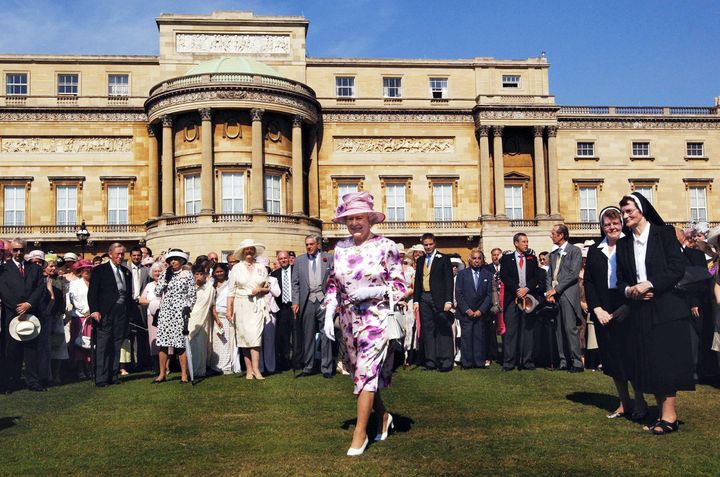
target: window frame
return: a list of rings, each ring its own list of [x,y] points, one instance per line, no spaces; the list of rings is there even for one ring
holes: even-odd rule
[[[430,98],[436,100],[445,99],[449,99],[449,77],[445,76],[444,77],[436,76],[432,76],[428,78],[428,85],[430,94]],[[434,88],[433,83],[436,82],[444,82],[444,87]],[[434,92],[439,90],[440,96],[435,96]]]
[[[183,176],[183,197],[184,215],[189,216],[199,215],[201,210],[202,204],[201,177],[199,173],[190,173]],[[196,186],[191,189],[187,188],[190,183],[194,183]],[[192,192],[192,197],[188,198],[188,191]],[[189,209],[188,204],[192,204],[191,206],[192,210],[190,212]]]
[[[505,209],[504,213],[508,218],[508,220],[524,220],[524,190],[525,186],[523,184],[515,183],[507,183],[504,185]],[[515,197],[508,198],[508,191],[514,191],[517,190],[519,195],[519,210],[521,216],[517,217],[514,212],[508,213],[510,211],[518,210],[517,204],[515,204]],[[513,208],[510,206],[512,201]]]
[[[66,226],[78,225],[79,205],[79,192],[80,188],[75,184],[57,184],[55,187],[55,225]],[[69,207],[70,198],[69,195],[65,197],[65,207],[61,207],[61,190],[74,191],[74,208]],[[69,212],[74,212],[74,216],[72,221],[68,218]],[[66,215],[65,220],[61,220],[61,214],[63,211]]]
[[[59,72],[56,76],[56,86],[57,96],[64,97],[76,97],[80,96],[80,73],[74,72]],[[72,87],[72,83],[68,84],[61,84],[61,77],[66,77],[70,77],[74,76],[76,79],[75,88],[75,92],[61,92],[61,87]]]
[[[576,141],[576,158],[597,158],[596,150],[596,146],[595,141],[583,140]],[[591,147],[588,154],[587,146]]]
[[[356,77],[353,75],[336,75],[335,78],[335,97],[340,99],[351,98],[356,98],[356,86],[355,81]],[[342,89],[349,89],[350,94],[341,94]],[[344,80],[348,80],[351,84],[344,85],[340,84]]]
[[[455,214],[455,186],[454,182],[444,181],[436,181],[432,183],[433,211],[433,215],[434,221],[439,222],[453,221]],[[438,206],[438,196],[435,190],[440,187],[447,187],[448,191],[447,198],[443,193],[443,202]],[[445,198],[449,199],[449,206],[444,203]],[[449,217],[445,217],[445,210],[449,210]],[[440,211],[441,217],[438,217],[438,211]]]
[[[407,215],[407,183],[403,181],[389,181],[384,183],[384,211],[388,222],[404,222],[408,220]],[[402,205],[398,205],[396,202],[399,194],[390,195],[389,192],[392,188],[393,191],[402,191]],[[398,211],[401,211],[402,217],[398,218]],[[393,205],[390,204],[390,198],[393,197]]]
[[[695,223],[708,220],[708,186],[704,184],[688,184],[688,201],[690,221]],[[701,208],[698,203],[694,208],[693,206],[693,191],[702,191],[702,198],[704,203]],[[696,215],[693,214],[693,209],[696,209]],[[703,215],[700,215],[700,210],[704,211]]]
[[[383,99],[402,99],[402,76],[385,76],[382,78],[383,86]],[[398,85],[392,86],[387,85],[386,83],[391,81],[396,81]],[[394,89],[397,94],[392,96],[389,92]]]
[[[282,183],[283,175],[276,173],[265,173],[263,179],[263,187],[265,211],[269,214],[283,215],[283,198]],[[277,199],[271,197],[268,191],[268,181],[269,179],[273,181],[277,180],[277,193],[278,195]],[[274,205],[277,205],[277,211],[274,210]]]
[[[106,186],[106,193],[107,197],[106,202],[106,220],[108,225],[128,225],[130,222],[130,206],[131,188],[129,184],[123,183],[111,183]],[[112,191],[116,189],[125,189],[125,199],[124,208],[120,207],[120,198],[118,198],[118,206],[114,208],[112,206],[113,197],[112,196]],[[116,211],[117,217],[115,221],[111,220],[111,213]],[[125,219],[123,222],[120,214],[124,211],[125,215]]]
[[[246,171],[221,171],[220,186],[220,198],[221,214],[241,214],[246,213],[247,200],[246,196],[247,192],[247,175]],[[233,184],[233,192],[232,197],[226,197],[226,176],[229,178],[237,176],[240,180],[241,188],[241,192],[240,197],[236,197],[234,193],[235,184]],[[232,201],[232,210],[225,210],[225,200]],[[237,200],[241,201],[241,210],[237,211],[235,208],[235,204]]]
[[[705,151],[705,145],[704,141],[686,141],[685,157],[689,159],[703,159],[707,157]],[[691,153],[692,149],[692,146],[700,146],[699,154]]]
[[[107,72],[107,91],[108,97],[114,98],[131,97],[131,78],[129,73],[117,72]],[[124,77],[128,80],[124,85],[126,89],[125,93],[114,93],[110,90],[112,90],[113,84],[111,84],[111,77]]]
[[[648,159],[652,158],[650,141],[640,140],[636,141],[631,141],[631,157],[635,159]],[[645,148],[646,150],[644,154],[642,154],[642,150],[639,148]],[[638,154],[639,151],[641,154]]]
[[[3,226],[22,226],[26,224],[28,203],[28,188],[26,184],[9,183],[3,185]],[[8,210],[8,189],[16,190],[17,189],[22,191],[14,198],[16,203],[18,196],[22,196],[22,209],[14,208],[12,210]],[[13,220],[8,221],[8,213],[13,213]],[[22,219],[18,221],[17,216],[18,212],[22,212]]]
[[[5,73],[5,96],[20,97],[25,97],[29,96],[30,90],[30,76],[29,72],[25,72],[19,71],[15,72],[9,71]],[[25,75],[25,83],[10,83],[10,76],[22,76]],[[24,86],[26,92],[20,93],[10,92],[9,89],[11,87],[21,87]]]
[[[582,223],[592,223],[597,222],[598,212],[598,185],[578,185],[578,220]],[[592,195],[594,199],[594,207],[590,207],[587,203],[585,208],[583,206],[583,191],[592,191]],[[586,213],[585,220],[583,220],[583,213]]]
[[[501,74],[501,80],[502,88],[513,89],[517,90],[521,89],[522,81],[522,76],[519,74]]]

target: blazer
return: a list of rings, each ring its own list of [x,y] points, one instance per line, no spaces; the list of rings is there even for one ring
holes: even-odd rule
[[[462,317],[467,317],[466,313],[468,309],[472,311],[480,310],[483,316],[488,313],[492,305],[492,286],[493,274],[488,269],[484,267],[480,269],[477,290],[475,287],[472,268],[468,267],[458,272],[455,285],[455,293],[459,315]]]
[[[283,285],[282,280],[282,276],[283,268],[279,268],[273,271],[269,274],[276,279],[281,290],[281,294],[277,297],[274,298],[278,307],[282,306],[282,291]],[[291,301],[292,303],[293,294],[292,290],[293,286],[293,282],[292,275],[294,266],[290,265],[288,267],[290,270],[290,275],[289,279],[290,281],[289,285],[291,290]]]
[[[651,301],[628,300],[634,309],[647,305],[652,307],[652,321],[654,325],[688,318],[690,314],[688,304],[682,296],[676,292],[674,287],[683,278],[686,261],[682,254],[672,226],[659,226],[650,224],[650,228],[645,259],[645,263],[648,280],[653,284],[654,297]],[[633,235],[629,234],[619,240],[617,244],[618,280],[618,288],[624,293],[625,288],[637,284],[633,239]]]
[[[600,307],[609,313],[613,312],[623,303],[617,296],[624,296],[624,292],[619,288],[613,290],[608,288],[608,259],[604,252],[598,246],[602,241],[588,248],[587,258],[585,268],[583,285],[589,312],[595,322],[595,315],[593,311],[596,307]]]
[[[429,279],[433,303],[438,311],[443,311],[445,303],[454,303],[454,291],[452,265],[449,258],[437,250],[431,264],[431,270]],[[425,265],[426,256],[422,255],[416,262],[416,268],[414,288],[414,299],[415,303],[420,303],[423,291],[423,272]]]
[[[139,290],[132,290],[140,295],[141,295],[146,285],[152,281],[152,278],[150,277],[149,268],[144,266],[140,266],[140,285]],[[123,265],[130,271],[132,281],[132,264],[133,263],[129,262]]]
[[[503,309],[505,309],[509,304],[515,300],[517,292],[519,288],[519,278],[515,256],[516,251],[504,254],[500,260],[500,270],[499,275],[504,287],[504,292]],[[536,298],[540,296],[539,279],[539,275],[538,271],[539,267],[537,259],[534,255],[525,252],[526,282],[526,286]]]
[[[307,253],[296,258],[292,271],[292,304],[300,306],[299,314],[302,315],[310,295],[309,276],[308,268],[309,266],[309,259]],[[327,286],[328,270],[332,267],[333,261],[333,256],[323,251],[319,251],[318,256],[321,268],[321,284],[323,295],[326,291]]]
[[[87,295],[90,313],[99,312],[101,316],[101,319],[109,313],[113,305],[117,302],[118,296],[117,282],[110,261],[93,268]],[[126,293],[125,302],[126,306],[133,302],[133,283],[130,271],[122,265],[117,267],[123,274],[126,286]]]
[[[32,305],[28,313],[35,315],[40,319],[45,310],[42,309],[44,292],[47,290],[44,285],[41,267],[30,262],[23,261],[25,276],[21,275],[19,269],[12,260],[0,265],[0,297],[4,311],[5,318],[8,322],[14,318],[17,314],[15,310],[18,304],[26,302]]]
[[[706,267],[707,265],[704,253],[699,250],[688,247],[684,247],[682,250],[683,255],[686,260],[686,266],[701,266]],[[699,292],[691,292],[686,294],[687,301],[690,307],[700,307],[704,305],[708,297],[712,294],[708,284],[708,288],[705,293]]]

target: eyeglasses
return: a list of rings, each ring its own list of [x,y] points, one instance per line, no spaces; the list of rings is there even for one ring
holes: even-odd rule
[[[403,261],[403,264],[408,265],[410,265],[410,262],[408,261]]]
[[[12,251],[15,252],[23,252],[24,250],[24,248],[12,248]]]

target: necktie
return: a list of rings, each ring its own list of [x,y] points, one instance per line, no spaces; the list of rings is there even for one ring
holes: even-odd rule
[[[524,266],[524,255],[520,255],[519,260],[519,267],[521,270]]]
[[[116,276],[118,281],[119,289],[120,290],[124,291],[125,289],[125,285],[123,277],[119,269],[119,267],[115,267]]]
[[[473,270],[474,286],[476,291],[478,289],[479,277],[479,273],[477,270]]]
[[[19,265],[19,269],[21,276],[25,277],[25,271],[23,262],[20,262]]]
[[[290,284],[289,275],[289,267],[282,271],[282,303],[289,303],[291,300]]]
[[[426,260],[425,262],[426,268],[430,268],[431,262],[432,254],[426,254]]]
[[[309,257],[312,262],[312,271],[315,272],[317,271],[316,260],[317,256],[311,256]]]

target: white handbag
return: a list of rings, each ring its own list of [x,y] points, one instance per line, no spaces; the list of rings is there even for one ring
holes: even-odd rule
[[[85,318],[82,322],[80,333],[76,338],[74,342],[75,346],[84,349],[91,349],[92,341],[91,336],[85,336],[84,334],[86,325],[89,323],[89,318]]]
[[[403,326],[404,316],[401,311],[395,311],[388,314],[387,321],[387,332],[386,332],[388,340],[398,339],[402,339],[405,335],[405,331]]]

